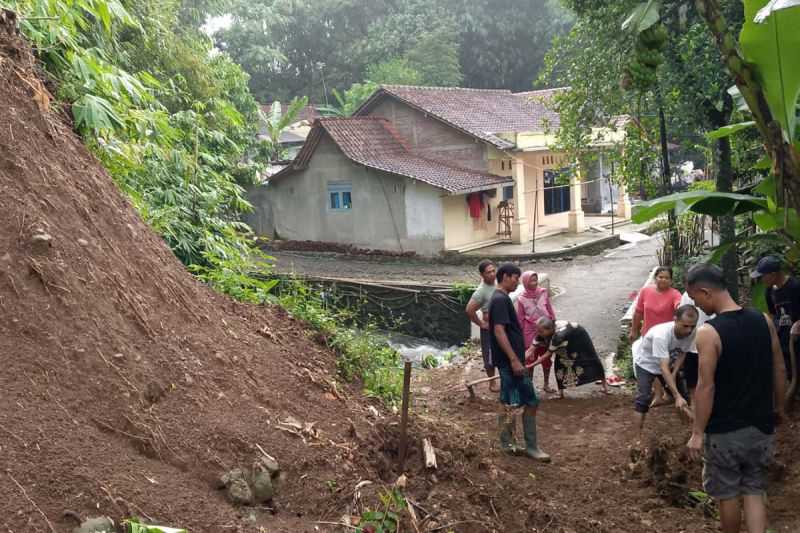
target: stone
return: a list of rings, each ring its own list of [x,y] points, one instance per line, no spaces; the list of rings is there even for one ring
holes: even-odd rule
[[[96,517],[94,518],[90,518],[82,522],[80,526],[74,529],[73,528],[73,533],[116,533],[116,528],[113,520],[107,517]]]
[[[89,243],[86,239],[80,238],[77,241],[79,245],[80,245],[85,247],[89,245]]]
[[[236,478],[227,487],[227,494],[230,501],[235,504],[248,505],[253,502],[253,494],[250,487],[244,478]]]
[[[244,474],[241,469],[236,468],[224,473],[220,478],[217,485],[218,489],[224,488],[230,485],[234,480],[239,479],[243,479],[245,478]]]
[[[254,473],[252,484],[252,498],[255,503],[264,503],[272,500],[275,494],[275,490],[272,482],[272,478],[270,473],[266,471]]]
[[[115,353],[114,355],[113,353],[113,358],[117,359],[121,359],[124,358],[124,354],[120,353]]]
[[[257,462],[257,468],[259,468],[266,471],[273,477],[280,472],[280,467],[276,459],[270,456],[261,455]]]
[[[44,253],[48,251],[52,245],[52,236],[46,233],[42,232],[40,233],[36,233],[32,236],[31,241],[34,250],[38,253]]]

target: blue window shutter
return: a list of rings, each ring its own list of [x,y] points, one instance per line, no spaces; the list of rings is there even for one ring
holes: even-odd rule
[[[330,210],[348,210],[352,209],[352,183],[348,181],[332,181],[327,183],[327,188],[330,199]]]

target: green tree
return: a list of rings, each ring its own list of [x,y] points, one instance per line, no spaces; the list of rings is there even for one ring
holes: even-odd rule
[[[292,100],[284,113],[280,102],[276,101],[272,103],[269,114],[262,114],[261,117],[266,129],[267,136],[263,143],[264,152],[268,160],[275,161],[283,159],[287,150],[281,147],[280,142],[281,135],[291,124],[295,122],[299,112],[309,103],[306,97]]]
[[[632,188],[635,183],[646,184],[653,174],[650,167],[654,161],[645,154],[655,148],[660,135],[652,125],[658,108],[663,109],[666,121],[667,141],[681,145],[683,150],[676,155],[693,158],[697,166],[709,166],[714,169],[714,177],[719,191],[732,191],[737,174],[732,161],[748,159],[740,154],[734,154],[727,138],[708,140],[704,134],[727,124],[735,110],[733,99],[727,90],[733,83],[733,79],[723,65],[706,22],[680,0],[659,2],[660,8],[650,20],[662,23],[667,33],[667,43],[663,50],[663,61],[656,69],[657,75],[645,90],[627,91],[621,89],[630,83],[630,66],[637,56],[635,34],[620,31],[620,25],[641,2],[633,0],[603,2],[592,0],[568,0],[567,5],[576,11],[576,23],[569,35],[558,39],[548,56],[544,80],[571,86],[571,90],[558,98],[556,104],[562,116],[559,138],[568,150],[580,150],[587,145],[593,125],[608,124],[615,115],[627,114],[633,116],[635,129],[629,131],[622,149],[626,156],[625,178],[630,190],[647,189],[647,185]],[[743,22],[740,1],[727,0],[725,7],[735,31]],[[722,217],[721,228],[724,239],[732,239],[736,228],[732,217]],[[723,264],[730,282],[736,278],[736,254],[730,253]],[[713,159],[713,165],[707,165],[702,151],[695,150],[698,145],[708,147]],[[635,176],[636,166],[631,156],[640,158],[640,174]],[[741,152],[749,151],[751,146],[740,143]]]
[[[463,80],[458,57],[458,44],[455,34],[427,33],[421,36],[417,42],[406,54],[407,61],[411,68],[417,71],[423,85],[430,86],[458,86]]]
[[[366,79],[373,83],[379,84],[419,85],[423,82],[420,73],[411,66],[408,59],[404,57],[392,59],[367,67],[366,74]]]
[[[247,157],[254,149],[258,107],[247,89],[247,75],[224,54],[212,54],[211,42],[194,28],[181,26],[179,14],[183,4],[177,1],[141,0],[124,5],[116,0],[94,0],[90,2],[58,3],[41,0],[19,0],[6,4],[20,14],[22,32],[31,40],[49,74],[58,82],[58,98],[71,105],[76,128],[121,188],[127,193],[145,221],[157,230],[185,264],[212,265],[212,258],[244,258],[253,252],[248,228],[238,220],[241,214],[250,209],[242,185],[254,182],[260,164]]]
[[[366,2],[359,0],[338,0],[334,2],[307,0],[231,0],[232,26],[215,34],[215,40],[219,48],[226,51],[251,75],[250,87],[260,101],[287,100],[295,96],[308,95],[313,102],[323,103],[334,88],[341,91],[371,78],[366,69],[395,58],[407,58],[410,66],[421,75],[420,83],[440,85],[463,84],[469,87],[503,87],[515,90],[529,90],[553,36],[563,33],[571,25],[571,16],[554,0],[534,0],[520,3],[509,0],[377,0]]]

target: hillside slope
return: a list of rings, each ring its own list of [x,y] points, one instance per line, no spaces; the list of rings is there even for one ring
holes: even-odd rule
[[[158,522],[203,531],[299,530],[295,526],[339,511],[350,497],[332,492],[329,487],[376,476],[371,463],[355,453],[352,432],[371,429],[360,394],[335,383],[335,357],[280,309],[239,305],[198,283],[138,215],[45,95],[29,46],[16,34],[9,12],[0,16],[0,228],[0,495],[0,526],[10,531],[70,531],[77,525],[71,515],[147,516]],[[261,453],[258,446],[277,459],[287,477],[271,507],[234,507],[214,485],[221,474],[235,467],[249,469]],[[294,420],[314,426],[297,432]]]

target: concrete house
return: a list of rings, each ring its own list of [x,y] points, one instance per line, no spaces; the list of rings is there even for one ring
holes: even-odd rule
[[[558,175],[569,162],[549,149],[560,119],[546,104],[559,89],[521,93],[499,90],[398,86],[382,86],[349,119],[321,119],[315,122],[305,145],[292,163],[250,194],[257,212],[248,220],[257,232],[274,238],[345,243],[367,248],[416,252],[427,256],[447,251],[465,251],[502,242],[527,243],[536,234],[584,230],[584,207],[600,212],[618,209],[618,214],[630,216],[626,195],[602,180],[611,171],[601,158],[585,175],[564,187]]]
[[[413,153],[388,120],[378,117],[326,118],[316,121],[302,149],[291,165],[271,178],[265,192],[272,218],[266,225],[273,228],[273,238],[346,243],[360,247],[396,251],[413,251],[428,256],[446,250],[448,240],[461,238],[465,225],[489,232],[492,227],[481,228],[480,220],[472,223],[461,207],[467,195],[513,184],[510,179],[457,166]],[[451,209],[450,204],[458,204],[459,209]]]

